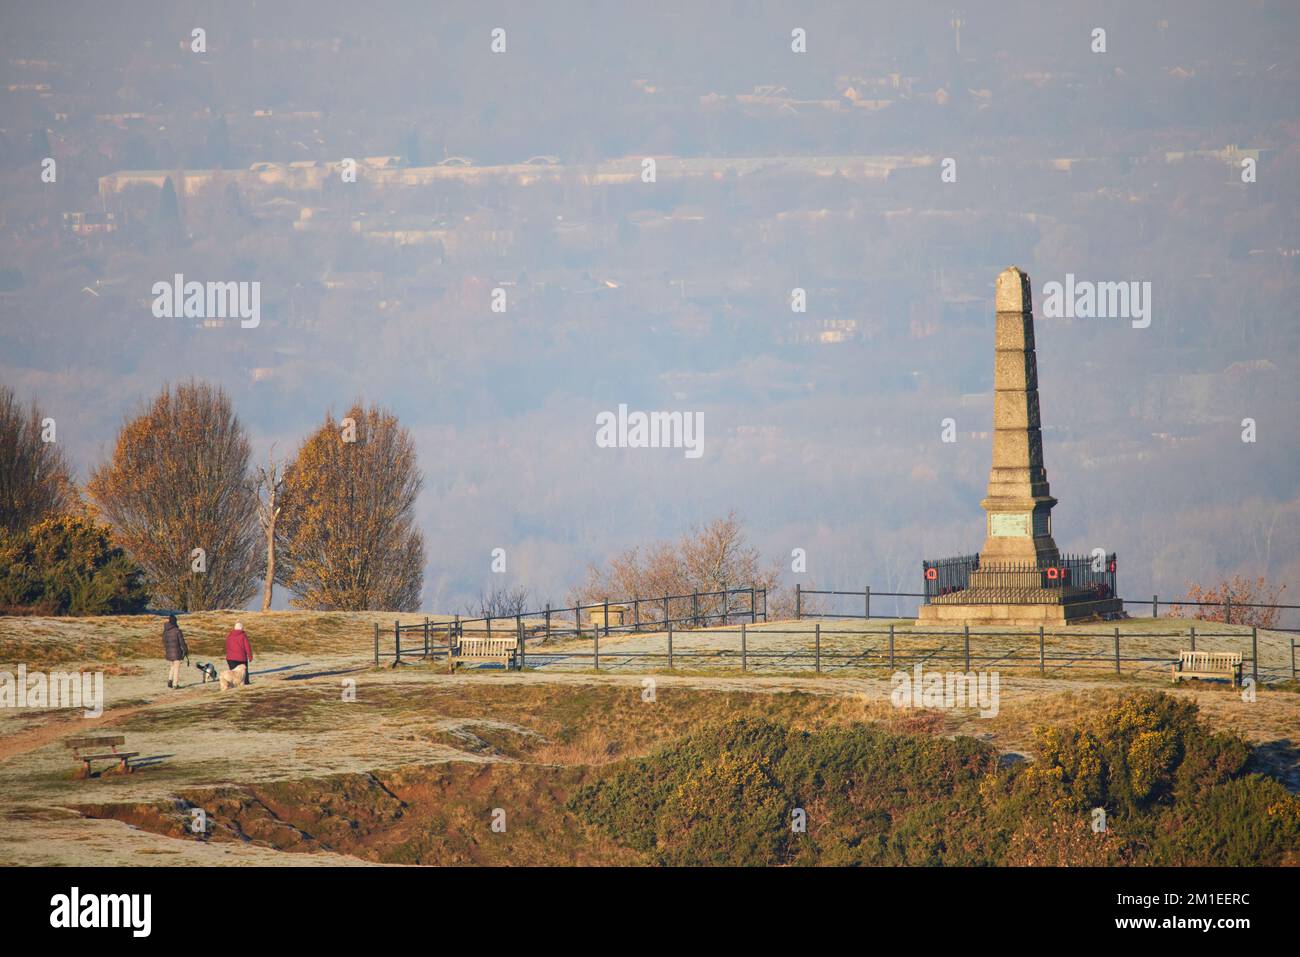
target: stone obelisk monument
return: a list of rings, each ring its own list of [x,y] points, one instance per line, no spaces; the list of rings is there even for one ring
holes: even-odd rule
[[[919,621],[1015,624],[1047,624],[1119,614],[1123,606],[1113,594],[1114,564],[1108,555],[1097,570],[1091,561],[1082,558],[1062,559],[1053,537],[1051,511],[1058,501],[1050,494],[1043,454],[1030,277],[1014,266],[998,274],[995,291],[995,340],[992,462],[987,494],[981,504],[986,514],[986,536],[977,560],[955,559],[934,564],[945,567],[945,586],[921,607]]]
[[[980,552],[982,563],[1021,563],[1050,564],[1060,556],[1051,534],[1051,510],[1057,500],[1051,496],[1043,459],[1031,291],[1029,275],[1012,266],[997,276],[995,296],[996,305],[992,463],[987,496],[981,504],[987,514],[986,540]]]

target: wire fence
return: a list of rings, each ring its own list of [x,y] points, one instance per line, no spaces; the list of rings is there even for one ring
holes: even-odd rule
[[[659,632],[585,630],[581,636],[529,644],[526,634],[517,633],[517,664],[534,669],[617,671],[736,671],[759,674],[855,674],[888,673],[921,665],[932,668],[943,664],[963,672],[995,670],[1010,674],[1034,674],[1043,677],[1101,674],[1167,678],[1183,651],[1237,652],[1242,655],[1243,673],[1262,683],[1297,679],[1298,643],[1288,637],[1283,643],[1255,628],[1227,631],[1196,628],[1134,631],[1117,628],[1085,631],[1075,627],[1065,631],[964,628],[957,630],[925,630],[896,626],[848,628],[810,621],[805,626],[749,624],[684,630],[670,625]],[[435,663],[446,660],[448,638],[455,637],[455,622],[442,622],[439,642],[401,645],[393,664],[425,658]]]
[[[860,591],[807,589],[795,585],[795,620],[806,618],[856,619],[916,617],[919,607],[928,597],[926,592],[901,592],[873,590],[869,586]],[[1300,625],[1300,604],[1246,602],[1235,600],[1228,594],[1223,601],[1207,602],[1183,598],[1170,600],[1154,595],[1149,599],[1119,599],[1125,608],[1141,614],[1149,610],[1151,618],[1159,618],[1163,609],[1167,617],[1188,608],[1211,610],[1209,614],[1197,613],[1203,620],[1245,625],[1251,624],[1252,611],[1264,609],[1280,612],[1295,624]],[[1300,634],[1300,626],[1292,627],[1269,624],[1267,630]],[[829,598],[832,607],[848,611],[829,611],[818,598]]]

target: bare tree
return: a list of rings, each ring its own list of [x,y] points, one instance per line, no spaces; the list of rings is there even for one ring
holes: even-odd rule
[[[528,611],[529,591],[525,588],[508,589],[504,587],[499,587],[489,592],[480,594],[478,605],[478,614],[482,617],[511,617],[523,614]]]
[[[263,594],[262,611],[269,611],[271,607],[276,570],[276,528],[281,509],[279,502],[280,494],[284,484],[283,465],[274,458],[274,445],[266,465],[258,467],[255,483],[258,497],[258,520],[265,537],[267,550]]]
[[[46,518],[54,517],[70,508],[77,497],[67,462],[56,442],[47,440],[46,418],[35,404],[24,410],[11,389],[0,385],[0,531],[21,532]]]
[[[775,565],[764,568],[759,550],[748,543],[743,521],[732,512],[727,517],[715,520],[703,526],[693,526],[690,532],[677,541],[656,543],[644,549],[635,547],[611,558],[605,568],[590,566],[586,583],[575,591],[573,600],[584,604],[610,599],[647,599],[715,592],[752,586],[769,590],[769,602],[779,583],[779,571]],[[722,612],[723,600],[720,595],[703,595],[696,606],[689,597],[669,604],[669,616],[675,619],[697,614],[704,620]],[[662,605],[649,605],[642,612],[646,617],[657,618],[663,615]]]
[[[1186,589],[1186,600],[1190,603],[1186,608],[1178,603],[1171,606],[1170,613],[1172,617],[1190,616],[1199,620],[1227,622],[1231,613],[1231,624],[1270,629],[1276,625],[1281,610],[1278,606],[1286,585],[1274,586],[1262,575],[1252,579],[1238,575],[1230,579],[1222,578],[1206,587],[1197,582],[1190,582]]]

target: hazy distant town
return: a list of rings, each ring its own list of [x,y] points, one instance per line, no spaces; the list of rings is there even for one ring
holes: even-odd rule
[[[283,449],[359,397],[392,408],[414,435],[425,480],[417,511],[427,550],[423,607],[452,612],[495,584],[493,548],[508,552],[507,583],[559,601],[592,561],[737,510],[760,549],[777,561],[806,549],[806,585],[916,590],[922,558],[978,548],[990,452],[993,277],[1013,263],[1034,279],[1044,443],[1062,549],[1119,553],[1123,596],[1180,595],[1189,581],[1237,573],[1300,581],[1300,233],[1300,105],[1293,6],[1167,2],[1044,16],[1036,4],[815,7],[805,19],[766,5],[705,10],[675,2],[627,13],[617,4],[558,19],[527,5],[363,5],[328,1],[306,4],[155,4],[156,16],[123,18],[104,4],[25,5],[0,16],[0,380],[58,420],[59,439],[82,475],[110,452],[121,421],[167,382],[194,377],[223,385],[261,454]],[[700,415],[703,454],[601,447],[596,420],[625,406]],[[1044,286],[1071,283],[1145,283],[1147,317],[1044,314]],[[183,281],[257,284],[258,315],[155,310],[155,285]]]

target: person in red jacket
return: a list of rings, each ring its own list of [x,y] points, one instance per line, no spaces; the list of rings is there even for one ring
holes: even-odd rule
[[[249,683],[248,673],[251,669],[252,653],[248,637],[242,627],[242,623],[236,622],[234,629],[228,633],[225,645],[225,655],[227,660],[228,668],[233,671],[238,665],[243,664],[245,668],[244,685]]]

